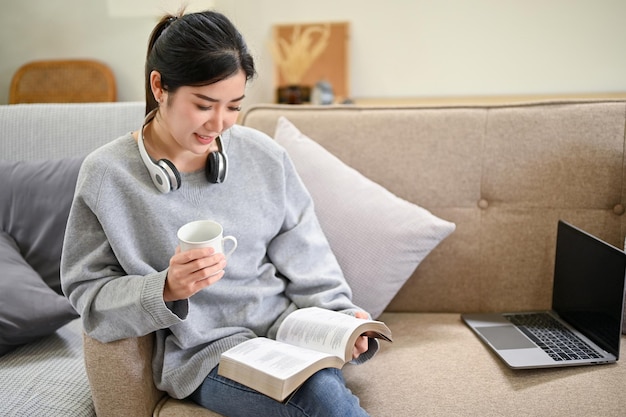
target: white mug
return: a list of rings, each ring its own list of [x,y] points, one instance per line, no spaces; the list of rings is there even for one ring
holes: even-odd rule
[[[224,253],[226,257],[230,256],[237,247],[237,239],[232,236],[223,236],[223,228],[219,223],[209,220],[198,220],[186,224],[178,230],[177,235],[181,251],[185,251],[196,248],[212,247],[216,253]],[[231,241],[232,247],[228,252],[224,252],[224,246],[227,241]]]

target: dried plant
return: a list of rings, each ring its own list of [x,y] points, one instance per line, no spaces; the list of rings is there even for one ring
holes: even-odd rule
[[[299,25],[294,27],[290,41],[281,37],[276,37],[271,45],[272,54],[283,78],[289,85],[297,85],[301,84],[303,77],[314,62],[324,51],[327,48],[330,36],[330,23],[318,25],[309,26],[304,29]]]

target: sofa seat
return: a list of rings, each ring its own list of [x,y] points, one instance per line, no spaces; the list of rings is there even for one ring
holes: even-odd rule
[[[398,313],[386,313],[381,317],[394,333],[394,343],[383,347],[378,357],[360,367],[346,368],[347,378],[352,389],[359,394],[363,406],[373,416],[535,416],[613,416],[626,415],[626,368],[623,362],[611,365],[535,370],[511,370],[477,338],[462,321],[458,314]],[[625,353],[624,340],[622,336],[621,355]]]
[[[381,351],[374,359],[360,366],[347,365],[344,369],[348,385],[360,398],[362,406],[374,417],[455,416],[463,417],[476,416],[618,416],[626,414],[626,366],[621,360],[617,364],[533,370],[511,370],[478,339],[462,321],[459,314],[437,313],[387,313],[381,316],[393,332],[394,340],[393,344],[381,343]],[[155,417],[177,417],[184,408],[184,416],[205,417],[218,415],[188,403],[167,398],[159,405]],[[626,353],[626,336],[622,336],[621,356]]]

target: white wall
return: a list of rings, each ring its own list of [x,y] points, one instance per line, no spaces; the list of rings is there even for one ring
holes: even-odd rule
[[[354,97],[409,97],[553,94],[626,92],[626,22],[626,0],[389,0],[384,2],[371,0],[266,0],[216,1],[219,8],[231,16],[260,56],[259,70],[261,74],[250,93],[254,100],[264,101],[272,98],[273,82],[271,60],[266,48],[272,24],[290,22],[351,21],[351,92]]]
[[[351,57],[350,86],[353,97],[363,98],[570,94],[626,92],[626,23],[626,0],[388,0],[384,2],[371,0],[214,0],[217,9],[230,16],[247,40],[256,58],[259,76],[249,87],[247,104],[271,101],[274,96],[272,64],[268,46],[272,24],[298,22],[349,21],[351,25]],[[143,64],[147,39],[156,19],[149,17],[111,17],[106,6],[107,0],[21,0],[5,2],[0,20],[0,103],[7,103],[10,78],[19,65],[29,60],[43,58],[94,57],[103,60],[113,68],[118,82],[120,100],[143,100]]]
[[[133,18],[116,18],[109,15],[106,0],[28,0],[10,1],[4,0],[0,17],[0,103],[6,104],[8,100],[10,81],[13,74],[23,63],[38,59],[93,58],[101,60],[112,67],[118,86],[118,97],[119,101],[143,100],[143,68],[148,37],[157,19],[153,17]]]

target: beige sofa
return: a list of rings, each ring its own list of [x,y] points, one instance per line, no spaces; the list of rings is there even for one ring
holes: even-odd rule
[[[241,123],[273,134],[279,116],[285,116],[303,132],[351,166],[400,197],[426,208],[438,217],[454,222],[457,229],[429,254],[380,316],[394,333],[394,344],[383,344],[377,357],[362,366],[348,365],[345,370],[349,387],[360,397],[363,407],[373,416],[620,416],[626,413],[626,369],[623,358],[615,365],[558,369],[513,371],[504,366],[461,321],[460,313],[505,310],[547,309],[550,305],[552,272],[557,219],[564,219],[620,248],[625,237],[625,151],[626,101],[556,101],[506,105],[396,108],[287,106],[256,106],[243,115]],[[103,344],[85,336],[84,343],[86,367],[96,411],[101,416],[209,416],[216,415],[184,401],[174,400],[157,391],[152,383],[150,365],[152,336]]]
[[[285,116],[303,132],[351,166],[404,199],[409,200],[456,224],[456,231],[439,245],[423,262],[380,317],[394,331],[394,344],[382,346],[381,353],[366,365],[345,367],[348,384],[359,396],[365,409],[373,416],[503,416],[508,415],[553,416],[592,415],[617,416],[626,413],[626,369],[623,364],[565,369],[512,371],[503,365],[462,322],[458,313],[549,308],[556,224],[562,218],[622,248],[625,233],[624,190],[626,102],[550,102],[482,107],[390,108],[257,106],[243,116],[242,123],[273,135],[278,116]],[[163,397],[150,386],[149,367],[150,337],[105,345],[86,339],[88,370],[94,384],[96,409],[104,415],[128,415],[128,403],[138,406],[143,398],[146,412],[156,404],[155,416],[214,415],[191,404]]]

